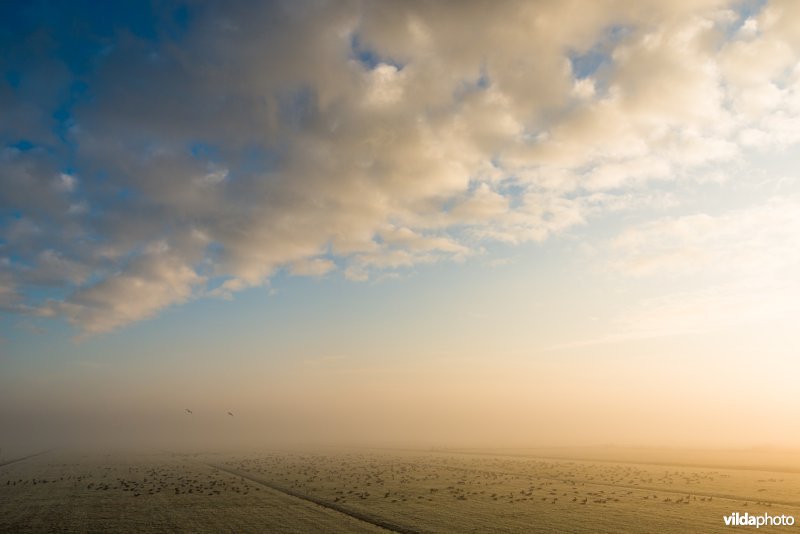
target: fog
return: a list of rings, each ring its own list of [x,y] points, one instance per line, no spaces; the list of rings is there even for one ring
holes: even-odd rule
[[[435,447],[577,447],[609,445],[659,447],[792,447],[800,443],[800,430],[786,422],[794,407],[790,381],[773,378],[771,395],[745,388],[758,369],[745,367],[702,371],[674,359],[643,359],[610,366],[607,360],[548,359],[499,367],[485,362],[401,367],[392,370],[296,369],[269,376],[253,368],[250,373],[216,374],[170,383],[169,376],[146,383],[129,374],[106,372],[102,380],[92,375],[49,387],[3,392],[0,412],[3,451],[28,452],[62,446],[89,448],[152,448],[187,451],[237,450],[326,446]]]

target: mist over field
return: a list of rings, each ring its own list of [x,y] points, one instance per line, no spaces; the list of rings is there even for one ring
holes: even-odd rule
[[[749,385],[759,374],[757,368],[719,370],[721,385],[713,381],[713,375],[691,378],[669,366],[655,368],[652,358],[644,363],[639,356],[629,359],[623,376],[615,376],[604,366],[583,356],[567,363],[550,358],[535,364],[518,362],[512,373],[480,364],[399,369],[391,373],[365,369],[350,373],[329,369],[266,371],[240,381],[234,389],[223,375],[175,388],[181,373],[153,379],[139,392],[141,382],[108,370],[91,382],[105,393],[87,387],[86,373],[76,379],[75,389],[50,389],[44,399],[38,393],[4,402],[0,414],[5,430],[3,448],[27,451],[62,446],[95,450],[105,448],[150,448],[188,451],[278,449],[338,446],[494,448],[615,446],[684,449],[795,449],[799,432],[788,420],[791,404],[775,407],[771,398],[756,398]]]

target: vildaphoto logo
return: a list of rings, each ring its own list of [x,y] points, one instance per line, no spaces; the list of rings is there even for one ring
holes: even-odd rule
[[[736,511],[730,515],[723,517],[726,526],[754,526],[758,528],[762,526],[790,526],[794,525],[795,521],[794,517],[790,515],[779,515],[771,516],[766,513],[762,515],[752,515],[748,513],[741,514]]]

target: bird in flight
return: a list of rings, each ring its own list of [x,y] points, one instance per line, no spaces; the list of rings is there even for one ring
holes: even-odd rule
[[[228,411],[227,414],[232,417],[234,416],[232,412]]]
[[[192,410],[191,410],[187,408],[185,410],[188,414],[192,414],[193,413]]]

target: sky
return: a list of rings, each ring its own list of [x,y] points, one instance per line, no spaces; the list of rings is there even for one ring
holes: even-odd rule
[[[143,440],[188,447],[278,443],[408,444],[418,446],[515,446],[594,445],[799,447],[800,276],[800,3],[788,0],[456,2],[388,1],[164,2],[2,2],[0,21],[0,421],[6,443],[30,447],[65,441]]]

